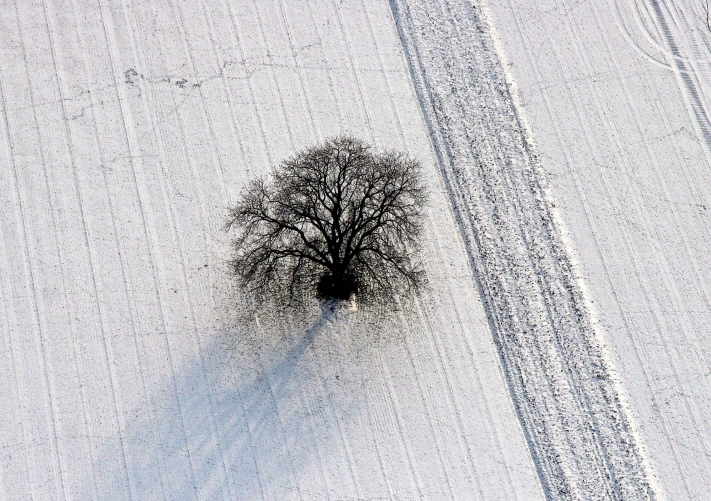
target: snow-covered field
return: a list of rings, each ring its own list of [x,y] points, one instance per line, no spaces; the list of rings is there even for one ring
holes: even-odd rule
[[[0,500],[212,499],[394,500],[705,499],[711,489],[711,386],[706,348],[711,342],[710,172],[711,36],[702,1],[616,0],[601,2],[503,0],[485,5],[467,0],[17,0],[0,4],[0,435]],[[247,181],[301,148],[338,133],[351,133],[382,147],[402,149],[423,161],[432,187],[425,251],[431,290],[399,311],[348,310],[248,316],[224,271],[230,237],[221,230],[227,208]]]
[[[0,367],[1,497],[8,500],[33,499],[201,499],[543,499],[542,490],[518,420],[423,121],[391,12],[387,2],[275,1],[213,2],[43,2],[2,4],[0,95],[2,99],[2,234],[0,256],[3,330]],[[405,149],[426,164],[433,192],[426,251],[433,291],[403,312],[352,312],[293,319],[242,319],[224,271],[228,236],[221,231],[227,207],[246,181],[293,152],[324,136],[351,132],[379,145]]]

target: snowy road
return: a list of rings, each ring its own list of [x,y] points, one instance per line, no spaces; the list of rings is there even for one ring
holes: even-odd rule
[[[402,2],[395,0],[392,5],[444,175],[456,210],[507,377],[545,491],[550,499],[630,500],[656,498],[649,481],[651,474],[626,408],[620,400],[619,389],[578,277],[565,238],[542,170],[496,50],[484,12],[466,0]]]
[[[518,1],[490,2],[492,19],[509,60],[551,189],[569,233],[603,330],[663,491],[669,500],[707,499],[711,490],[711,391],[708,348],[711,344],[711,221],[708,210],[711,194],[708,130],[711,30],[706,26],[705,2],[665,0],[612,0],[605,2]]]

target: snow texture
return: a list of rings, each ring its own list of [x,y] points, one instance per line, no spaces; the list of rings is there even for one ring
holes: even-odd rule
[[[0,3],[0,493],[0,500],[359,500],[540,500],[544,498],[506,383],[420,110],[388,1],[279,0],[39,1]],[[222,230],[228,207],[246,183],[289,155],[325,137],[345,132],[379,145],[404,150],[423,161],[433,198],[426,220],[425,260],[433,290],[398,311],[314,311],[292,317],[279,312],[250,318],[225,273],[229,237]]]
[[[532,130],[559,209],[567,227],[611,354],[623,383],[662,492],[668,500],[708,500],[711,487],[711,378],[708,348],[711,344],[711,219],[711,176],[708,135],[711,71],[711,30],[707,24],[706,1],[658,0],[611,0],[604,2],[578,2],[509,0],[489,3],[491,17],[502,42]]]
[[[485,4],[462,0],[12,0],[0,3],[0,500],[378,500],[706,499],[711,491],[711,251],[711,28],[705,1],[672,0],[504,0]],[[432,194],[423,249],[432,290],[396,311],[317,310],[297,315],[250,315],[225,273],[230,238],[221,229],[227,209],[245,184],[297,150],[339,133],[352,133],[378,146],[404,150],[424,163]]]
[[[418,94],[466,243],[505,372],[544,489],[549,499],[639,500],[656,498],[630,415],[622,401],[600,336],[596,329],[560,227],[555,218],[546,180],[525,128],[481,8],[467,0],[391,1]]]

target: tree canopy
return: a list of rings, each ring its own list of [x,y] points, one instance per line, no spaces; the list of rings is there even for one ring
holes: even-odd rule
[[[420,163],[399,152],[376,153],[368,145],[352,137],[337,137],[297,154],[274,169],[270,181],[264,178],[256,179],[247,186],[236,206],[231,209],[227,227],[236,230],[232,270],[243,286],[260,295],[287,295],[294,298],[313,291],[321,298],[349,299],[355,294],[360,299],[372,299],[418,288],[423,284],[423,271],[417,257],[422,229],[422,218],[427,199]]]

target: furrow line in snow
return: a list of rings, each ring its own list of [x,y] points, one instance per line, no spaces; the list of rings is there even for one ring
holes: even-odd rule
[[[151,166],[145,164],[136,152],[141,150],[143,140],[158,150],[160,161],[167,161],[168,157],[157,126],[157,120],[148,105],[151,95],[141,102],[143,115],[138,115],[138,110],[132,106],[126,92],[117,87],[120,117],[119,130],[123,140],[127,146],[130,157],[130,182],[135,194],[143,234],[141,241],[146,245],[149,271],[145,278],[152,282],[152,303],[156,320],[162,334],[161,339],[167,361],[168,386],[176,397],[176,405],[180,423],[176,441],[185,452],[186,476],[192,488],[196,491],[195,471],[188,442],[188,436],[185,418],[185,405],[180,394],[176,374],[176,364],[174,350],[169,336],[170,328],[170,308],[168,296],[165,292],[163,277],[171,256],[164,255],[160,247],[159,229],[162,217],[159,203],[152,205],[153,194],[150,186]],[[121,81],[118,75],[122,75],[122,39],[120,35],[122,26],[133,26],[127,10],[116,12],[102,6],[98,8],[112,76],[115,82]],[[161,437],[157,453],[162,459],[160,466],[166,479],[161,481],[161,488],[165,488],[169,493],[173,487],[169,481],[169,472],[165,465],[170,459],[170,452],[165,445],[165,437]],[[140,133],[135,120],[136,116],[144,117],[150,125],[150,130],[156,132],[155,144]],[[140,42],[134,38],[130,38],[130,58],[131,62],[145,60]],[[164,207],[168,205],[165,201],[164,187],[160,184],[156,190],[159,195],[163,195]]]
[[[250,424],[250,415],[253,415],[258,407],[251,403],[248,393],[241,393],[239,399],[248,440],[250,454],[254,459],[256,485],[263,499],[268,498],[271,488],[270,484],[272,465],[264,465],[257,459],[260,442],[266,439],[260,435],[260,426],[253,430]],[[252,105],[254,110],[253,114],[258,125],[260,142],[265,147],[261,148],[265,153],[267,164],[273,164],[273,159],[267,146],[269,139],[264,123],[257,106],[257,96],[258,92],[253,83],[249,78],[247,88],[249,96],[249,101]],[[245,59],[247,51],[238,21],[239,17],[233,10],[232,2],[224,2],[223,7],[228,14],[230,31],[234,45],[240,58]],[[288,466],[284,469],[289,471],[283,475],[293,480],[294,484],[298,483],[290,455],[288,455]],[[265,381],[266,390],[269,394],[268,400],[274,407],[274,413],[278,417],[278,410],[274,398],[274,394],[269,381]],[[267,428],[275,426],[264,417],[259,423],[263,427]],[[281,439],[286,447],[286,439],[282,433]],[[271,413],[264,414],[271,417]]]
[[[438,362],[437,367],[441,370],[444,383],[442,386],[446,389],[446,400],[456,421],[456,434],[458,437],[465,456],[470,462],[464,465],[466,469],[466,475],[462,475],[475,485],[479,499],[486,499],[480,478],[481,474],[473,467],[474,459],[463,422],[462,414],[458,400],[454,391],[453,386],[449,372],[448,361],[447,357],[442,354],[444,350],[442,344],[443,340],[434,335],[430,334],[429,338],[430,350],[433,354],[433,358]],[[431,321],[421,304],[418,304],[419,313],[430,333],[432,332],[431,325]],[[502,485],[502,491],[507,491],[507,485]]]
[[[547,189],[547,185],[514,99],[482,9],[464,0],[430,0],[422,2],[391,0],[391,5],[424,114],[468,251],[514,402],[546,495],[551,499],[655,499],[633,429],[620,398],[594,324]]]
[[[424,490],[422,479],[417,470],[408,438],[405,434],[400,406],[395,389],[386,382],[379,384],[378,391],[364,397],[368,425],[376,458],[380,467],[383,483],[392,497],[398,499],[403,496],[398,494],[391,480],[392,473],[388,472],[385,467],[395,469],[398,465],[388,461],[392,452],[383,449],[383,437],[387,435],[388,421],[396,423],[396,440],[400,458],[404,458],[409,486],[405,492],[414,493],[421,497]],[[383,55],[368,12],[366,2],[362,1],[360,6],[366,18],[367,32],[372,41],[374,52],[378,54],[379,67],[387,88],[388,104],[385,108],[389,110],[396,129],[400,147],[406,148],[407,143],[401,121],[393,99],[394,92],[386,74],[386,65],[383,60]],[[356,61],[353,57],[351,43],[346,39],[347,35],[344,29],[343,21],[339,15],[337,24],[350,54],[346,59],[348,71],[352,76],[359,94],[358,107],[364,117],[368,117],[368,110],[364,98],[363,85],[356,67]],[[331,73],[327,72],[329,94],[335,105],[341,130],[347,130],[348,112],[342,102],[343,96],[337,91]],[[378,353],[373,360],[368,362],[367,373],[372,374],[374,379],[385,381],[383,375],[386,371],[387,363]],[[309,10],[323,60],[331,61],[324,47],[323,28],[315,15],[309,2]],[[367,129],[372,140],[376,136],[373,120],[366,119]],[[333,3],[333,17],[337,16],[340,5]],[[378,78],[376,72],[372,78]]]
[[[130,357],[141,366],[141,359],[136,330],[136,313],[131,307],[131,290],[128,280],[128,268],[119,235],[116,213],[117,203],[112,199],[109,180],[106,172],[102,171],[98,178],[102,187],[108,213],[108,224],[111,229],[112,240],[111,244],[116,249],[118,256],[118,271],[120,277],[122,304],[113,303],[111,310],[119,310],[130,319],[129,324],[131,331]],[[81,355],[81,336],[75,323],[74,314],[70,314],[68,319],[74,347],[74,370],[77,375],[76,385],[80,388],[80,407],[82,415],[82,424],[88,431],[83,431],[87,436],[87,441],[96,434],[91,428],[87,402],[89,401],[86,389],[81,380],[90,372]],[[92,82],[90,52],[87,47],[87,38],[84,28],[83,20],[75,0],[66,16],[73,21],[72,29],[67,32],[72,33],[75,43],[82,48],[81,64],[77,68],[78,80],[87,83]],[[92,157],[99,159],[105,158],[106,138],[102,137],[99,124],[99,118],[92,112],[88,117],[90,134],[85,135]],[[78,297],[75,288],[76,277],[68,275],[68,260],[63,260],[63,268],[68,276],[63,282],[68,304],[72,304],[72,299]],[[132,391],[147,395],[147,386],[143,370],[138,370],[136,375],[138,380],[138,385],[132,387]],[[95,491],[97,473],[94,469],[96,458],[92,455],[90,460],[92,468],[90,491],[92,495],[91,500],[100,498]],[[67,141],[76,141],[77,135],[71,134],[77,132],[68,127]],[[91,107],[98,106],[99,102],[95,94],[90,94]],[[66,82],[59,80],[60,90],[64,93],[68,87]],[[118,424],[124,430],[126,421],[124,417]],[[55,26],[62,23],[59,19],[52,22]],[[93,450],[97,447],[89,442],[89,449]],[[123,351],[120,347],[112,351],[115,353]],[[49,29],[53,34],[61,30]],[[64,76],[69,72],[65,71],[57,76]],[[72,305],[72,309],[76,310],[76,306]],[[91,40],[96,46],[96,40]],[[58,63],[62,61],[60,56]]]
[[[696,134],[707,158],[711,163],[711,120],[709,111],[711,106],[711,27],[706,23],[708,5],[703,2],[695,2],[646,0],[643,4],[652,22],[647,36],[651,38],[668,62],[667,67],[674,71],[690,117],[696,126]],[[693,183],[691,187],[696,199],[703,199],[703,190]],[[704,301],[708,304],[709,293],[703,280],[699,280],[699,286],[704,295]],[[709,232],[708,225],[702,229]],[[621,19],[621,24],[625,23],[625,19]],[[690,172],[691,178],[696,175]],[[620,12],[619,16],[625,18]]]
[[[364,104],[363,98],[368,95],[368,91],[363,89],[366,83],[377,86],[384,86],[387,90],[387,105],[383,107],[382,112],[394,129],[392,137],[397,137],[398,148],[404,148],[407,152],[407,141],[402,119],[392,96],[396,93],[389,79],[387,71],[388,66],[384,60],[383,51],[378,43],[367,1],[361,0],[360,5],[363,17],[362,21],[366,26],[368,35],[373,44],[373,52],[377,55],[378,71],[371,76],[379,81],[360,82],[360,77],[355,67],[357,65],[363,66],[363,62],[353,58],[352,54],[348,57],[349,65],[353,72],[354,78],[358,78],[358,84],[361,100]],[[416,470],[413,460],[413,455],[409,447],[401,425],[399,413],[396,408],[397,398],[391,385],[385,385],[383,392],[387,398],[386,403],[382,404],[385,409],[391,408],[388,413],[392,415],[398,424],[397,428],[399,445],[407,463],[412,491],[421,497],[423,492],[422,481]],[[389,483],[387,471],[381,467],[385,482],[392,496],[396,498]],[[368,119],[368,123],[371,135],[377,137],[372,120]],[[409,349],[405,347],[409,362],[414,366],[414,361]],[[376,443],[376,449],[379,461],[382,465],[381,453]],[[385,361],[379,359],[379,372],[384,367]],[[466,443],[466,437],[462,428],[461,433],[462,438]],[[426,321],[426,315],[419,316]],[[382,434],[383,425],[378,431]],[[364,114],[368,114],[364,105]],[[431,427],[431,416],[428,420]],[[449,478],[445,479],[449,486]],[[384,412],[380,410],[381,418]],[[333,8],[338,9],[338,4]],[[403,318],[403,322],[408,321]],[[442,456],[440,452],[438,458]]]
[[[171,218],[178,240],[178,250],[180,258],[182,287],[186,292],[184,301],[188,308],[200,370],[200,376],[206,383],[209,379],[209,373],[206,367],[206,349],[201,337],[198,318],[196,314],[197,306],[193,298],[199,295],[190,290],[190,281],[188,271],[188,260],[183,249],[189,248],[189,244],[180,243],[181,226],[180,221],[180,209],[171,209]],[[213,388],[208,388],[204,395],[208,409],[207,418],[211,445],[216,451],[216,460],[220,466],[217,470],[222,498],[234,497],[232,486],[228,481],[226,454],[217,431],[218,426],[214,403]],[[188,155],[190,162],[190,172],[189,185],[194,186],[200,209],[200,218],[202,222],[201,241],[207,248],[209,239],[204,228],[211,228],[206,201],[209,197],[201,179],[201,173],[193,155]],[[207,25],[203,12],[184,14],[181,7],[174,4],[175,16],[179,23],[181,37],[186,49],[185,53],[188,58],[193,75],[199,75],[195,52],[185,19],[191,16],[200,20],[200,23],[190,23],[201,27]],[[216,177],[220,179],[221,163],[217,153],[215,132],[210,115],[207,111],[202,89],[198,88],[198,106],[202,123],[209,134],[209,154],[217,172]],[[183,120],[179,120],[184,138],[190,138],[190,122],[183,127]],[[205,478],[210,476],[205,472]],[[224,182],[221,187],[224,191]]]
[[[41,293],[42,279],[47,273],[35,273],[34,268],[35,259],[31,258],[32,247],[28,240],[28,222],[23,215],[22,228],[22,242],[25,247],[27,258],[26,265],[37,329],[40,367],[43,374],[42,381],[46,390],[44,401],[48,408],[49,422],[48,430],[51,434],[47,442],[53,453],[52,471],[59,486],[55,488],[55,495],[67,499],[68,488],[66,451],[62,450],[59,441],[62,436],[62,427],[59,419],[58,392],[56,381],[57,370],[48,348],[51,332],[52,316],[46,313],[48,309]],[[22,24],[18,23],[18,38],[26,75],[36,138],[35,146],[41,172],[41,177],[46,189],[47,205],[50,213],[54,209],[52,201],[56,200],[49,189],[50,181],[47,164],[53,160],[52,152],[48,152],[43,142],[41,131],[41,121],[38,117],[36,102],[37,98],[36,91],[31,82],[30,60],[27,55],[30,44],[26,39]],[[79,203],[79,212],[83,229],[81,242],[85,245],[92,272],[92,284],[96,286],[91,249],[88,245],[88,230],[83,201],[76,182],[76,158],[69,144],[70,170],[74,183],[68,182],[72,187],[76,187]],[[61,96],[57,68],[54,43],[48,26],[45,8],[43,3],[40,8],[42,17],[45,22],[42,42],[46,44],[54,73],[54,78],[50,81],[57,84],[56,89]],[[51,223],[46,226],[53,226],[52,237],[56,239],[55,219],[50,216]],[[102,336],[103,355],[108,359],[106,339]],[[104,323],[99,311],[99,324],[103,334]],[[28,183],[24,188],[30,192],[32,184]],[[22,203],[22,198],[18,190],[18,202]],[[115,394],[112,390],[113,403],[115,408]],[[49,83],[44,90],[48,90],[53,86]],[[16,187],[20,189],[19,179],[15,173],[18,183]],[[19,13],[17,2],[14,13]],[[66,110],[61,106],[63,115]],[[123,448],[119,453],[124,456]],[[58,265],[61,267],[62,257]],[[21,213],[24,208],[20,205]]]
[[[8,302],[10,308],[9,315],[4,319],[10,323],[9,332],[7,338],[7,346],[12,360],[14,381],[16,381],[16,398],[14,408],[17,413],[17,424],[21,433],[21,447],[18,446],[15,453],[16,457],[23,457],[22,466],[18,467],[23,475],[18,475],[17,482],[30,496],[34,496],[35,486],[31,457],[28,449],[33,440],[33,431],[31,425],[24,417],[30,404],[27,403],[29,391],[23,377],[23,366],[28,362],[15,355],[23,348],[17,348],[18,344],[23,339],[18,339],[19,311],[26,305],[19,301],[15,300]],[[18,171],[18,163],[13,145],[10,121],[8,115],[8,102],[2,78],[0,81],[0,103],[3,107],[3,141],[6,151],[4,157],[7,167],[7,180],[0,179],[13,206],[15,232],[8,235],[20,243],[16,252],[15,256],[19,254],[24,259],[29,260],[29,250],[27,244],[27,231],[24,205],[21,193],[20,178]],[[6,250],[8,237],[5,237],[7,222],[11,220],[9,213],[3,225],[3,261],[7,260],[17,267],[17,263],[12,261],[13,256]],[[26,275],[28,271],[27,263],[22,269],[22,274]],[[3,282],[10,279],[9,274],[3,274]],[[12,292],[13,287],[8,287],[4,290]],[[25,285],[24,290],[32,291]],[[48,486],[53,486],[51,482],[47,482]],[[9,265],[5,269],[10,270]],[[32,329],[36,328],[33,323]]]
[[[337,431],[340,442],[343,448],[350,487],[354,496],[360,497],[354,449],[348,436],[341,424],[342,418],[329,395],[329,386],[321,368],[319,353],[313,346],[313,339],[319,332],[324,330],[330,321],[329,315],[324,315],[320,324],[309,332],[309,342],[304,347],[304,357],[314,361],[312,370],[318,384],[305,385],[299,382],[302,405],[312,418],[311,424],[314,428],[318,426],[318,413],[312,411],[318,409],[327,416],[328,420]],[[322,135],[314,116],[315,105],[309,95],[301,64],[298,59],[294,36],[298,31],[291,27],[284,2],[280,0],[274,7],[279,13],[273,17],[280,19],[283,31],[278,34],[279,38],[287,42],[288,48],[287,52],[295,70],[289,77],[298,81],[298,94],[301,100],[302,108],[308,117],[307,126],[301,131],[301,135],[307,135],[310,141],[317,141]],[[324,486],[328,485],[328,477],[325,472],[326,464],[319,458],[319,469],[322,476],[321,481]],[[285,104],[289,101],[284,96],[285,92],[280,92],[280,101]],[[266,42],[267,30],[262,28],[262,39]],[[295,146],[295,139],[299,139],[297,132],[291,142],[292,150]],[[311,18],[311,24],[315,25],[318,20]],[[320,406],[322,401],[327,403],[322,410]]]
[[[411,489],[410,494],[422,498],[426,490],[425,485],[430,481],[427,475],[422,475],[418,470],[421,459],[413,446],[413,440],[403,428],[407,413],[408,404],[402,399],[402,390],[398,396],[398,385],[386,384],[384,390],[386,401],[383,405],[393,421],[397,423],[398,443],[403,457],[408,469]],[[360,82],[361,76],[355,67],[364,68],[367,64],[357,50],[351,51],[348,58],[354,76],[359,78],[359,97],[369,99],[374,95],[369,89],[385,86],[387,96],[394,96],[396,91],[390,81],[387,66],[381,44],[377,43],[373,20],[377,14],[373,16],[368,11],[374,4],[362,0],[360,4],[364,18],[363,22],[367,27],[373,46],[372,50],[378,57],[378,69],[371,77],[379,80],[374,82],[369,77]],[[434,456],[440,466],[439,481],[442,485],[442,490],[447,489],[450,496],[456,497],[462,494],[453,490],[452,480],[446,469],[448,462],[442,467],[442,448],[436,437],[432,412],[428,410],[428,403],[432,406],[429,398],[417,379],[418,394],[422,397],[417,401],[426,419],[424,425],[432,433],[434,449],[438,452]],[[381,112],[393,129],[389,133],[394,141],[396,136],[398,148],[402,148],[410,154],[407,143],[406,129],[403,125],[403,119],[392,97],[390,97]],[[417,365],[418,359],[412,355],[418,351],[405,341],[402,347],[406,359],[415,373],[419,374],[424,371]],[[378,123],[368,116],[369,130],[373,139],[377,140],[382,131],[373,126]],[[388,361],[378,355],[378,371],[382,374],[387,374]],[[400,321],[408,330],[412,329],[407,317],[400,317]],[[420,314],[420,319],[426,323],[426,317]],[[390,465],[396,471],[397,465]],[[463,429],[461,435],[464,439]],[[371,107],[378,109],[376,105]]]
[[[571,97],[570,109],[580,123],[588,123],[586,132],[581,139],[579,147],[585,148],[590,158],[594,158],[593,130],[596,117],[614,113],[613,109],[605,109],[607,101],[604,96],[603,91],[592,82],[587,82],[585,91],[590,97],[591,106],[598,111],[598,114],[591,114],[588,108]],[[637,446],[643,449],[642,455],[647,472],[647,477],[652,483],[652,489],[659,499],[661,488],[653,474],[650,460],[642,439],[639,435],[639,429],[635,428],[632,434],[636,437]],[[572,46],[577,57],[587,61],[589,54],[585,49],[585,37],[581,37],[575,28],[579,29],[578,24],[589,22],[584,20],[571,24],[569,38],[575,41]],[[560,112],[556,113],[554,99],[544,96],[545,109],[554,130],[560,135],[566,125],[561,119]],[[610,124],[602,130],[616,151],[620,151],[624,143],[624,134]],[[624,213],[624,208],[617,204],[614,194],[614,189],[603,174],[606,199],[617,215]],[[633,256],[631,260],[635,270],[635,275],[639,277],[643,275],[630,247],[633,238],[627,234],[621,244],[626,251],[624,255]],[[629,203],[639,210],[643,210],[643,205],[638,204],[640,199],[633,183],[625,179],[624,184],[626,192],[631,193]],[[587,199],[585,182],[576,170],[572,169],[571,174],[578,192],[583,199]],[[516,25],[519,36],[524,40],[527,56],[533,59],[536,49],[524,38],[521,22],[517,20]],[[618,378],[613,378],[618,385],[618,395],[622,400],[625,408],[629,409],[629,400]],[[555,71],[564,76],[567,81],[573,81],[573,77],[568,74],[571,69],[560,63],[555,66]],[[564,150],[563,154],[567,165],[574,165],[576,160],[570,152]],[[590,212],[586,210],[586,219],[594,229],[596,224]],[[552,38],[548,38],[548,42],[551,46],[551,52],[560,52]],[[616,62],[613,49],[608,46],[610,62]],[[632,325],[627,312],[621,312],[627,325]],[[625,226],[622,221],[616,221],[614,226],[624,231]],[[589,62],[586,70],[592,75],[596,67]],[[608,263],[602,256],[600,248],[598,247],[602,265],[607,269]],[[612,273],[607,272],[611,282],[617,282],[618,278]],[[543,81],[544,76],[536,69],[536,77]],[[649,384],[650,379],[645,372],[644,381]],[[552,26],[546,26],[547,31],[556,29]],[[637,121],[641,135],[641,122]],[[652,156],[648,161],[653,163]],[[628,105],[630,97],[627,93]],[[617,71],[622,71],[618,65]],[[597,170],[600,166],[595,164]],[[637,424],[631,421],[631,425]]]
[[[357,446],[353,446],[341,424],[342,417],[330,398],[327,377],[321,369],[322,365],[321,356],[311,341],[305,348],[313,362],[313,372],[320,384],[316,385],[308,391],[302,386],[301,393],[311,396],[309,405],[305,406],[309,411],[312,429],[318,429],[320,416],[324,415],[328,416],[328,420],[337,431],[345,454],[345,464],[350,482],[349,487],[354,496],[361,497],[356,467],[357,463],[353,453]],[[317,107],[315,103],[316,97],[309,95],[308,79],[304,74],[304,69],[299,57],[297,37],[300,33],[292,12],[287,11],[288,6],[283,0],[279,0],[275,6],[278,10],[285,37],[280,32],[279,37],[288,42],[288,52],[295,71],[292,77],[298,80],[304,110],[309,118],[306,129],[310,141],[317,141],[323,137],[323,133],[315,117]],[[321,481],[327,491],[333,491],[333,481],[326,472],[334,466],[326,464],[322,458],[327,455],[316,446],[319,458],[319,470],[322,476]],[[319,21],[309,7],[307,14],[308,23],[315,31]],[[323,331],[327,323],[331,321],[330,316],[326,315],[322,320],[326,323],[318,329]],[[337,102],[336,107],[337,114],[342,120],[343,112],[340,106]],[[363,435],[372,435],[372,426],[371,429],[363,430]],[[323,401],[328,402],[325,408],[321,408]],[[291,147],[296,146],[292,141]]]

